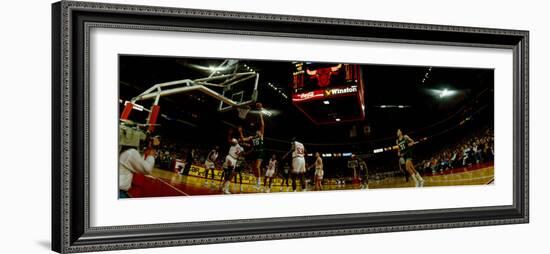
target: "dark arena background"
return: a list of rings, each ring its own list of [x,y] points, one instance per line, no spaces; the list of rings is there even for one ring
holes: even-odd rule
[[[119,152],[135,148],[143,158],[146,151],[154,151],[155,167],[149,172],[132,172],[131,187],[124,193],[129,197],[187,196],[197,195],[307,191],[349,190],[364,191],[380,188],[482,185],[494,183],[494,134],[494,71],[490,69],[453,68],[430,66],[403,66],[364,64],[219,59],[119,55]],[[301,187],[300,176],[293,176],[291,144],[293,137],[305,147],[304,155],[307,169],[303,176],[306,188]],[[244,148],[241,175],[234,171],[224,174],[225,161],[233,138]],[[240,138],[239,126],[245,137],[254,136],[261,125],[260,114],[264,120],[263,151],[259,187],[256,166],[257,153],[254,145]],[[213,161],[214,172],[205,177],[208,155],[217,147],[218,156]],[[278,159],[273,176],[266,180],[267,167],[273,155]],[[409,138],[401,148],[397,143],[397,129]],[[323,163],[321,180],[316,173],[316,152]],[[152,146],[151,138],[159,136],[160,145]],[[413,170],[409,169],[407,158],[399,158],[406,152]]]

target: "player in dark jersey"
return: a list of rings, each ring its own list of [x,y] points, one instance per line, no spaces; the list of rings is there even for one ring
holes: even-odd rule
[[[283,189],[283,185],[287,184],[286,185],[286,187],[285,191],[289,191],[289,187],[290,169],[290,164],[288,163],[287,162],[284,166],[282,171],[280,171],[280,173],[282,180],[280,190],[282,193]]]
[[[256,132],[255,136],[244,137],[242,128],[238,128],[241,140],[245,142],[251,142],[253,147],[252,157],[254,161],[254,165],[253,165],[255,173],[257,177],[257,183],[256,188],[259,189],[261,188],[261,165],[264,158],[264,133],[265,125],[263,117],[262,108],[262,103],[256,103],[256,107],[259,111],[259,115],[260,121],[258,130]]]
[[[239,179],[240,192],[243,192],[243,188],[242,181],[243,177],[242,176],[242,172],[244,169],[246,165],[246,162],[243,154],[245,154],[245,152],[242,152],[244,153],[240,155],[237,160],[236,166],[234,172],[234,179],[235,187],[236,189],[237,179],[237,175]]]
[[[423,187],[424,183],[424,180],[416,170],[413,163],[412,158],[412,147],[415,141],[408,136],[402,133],[401,129],[397,129],[397,138],[396,143],[398,147],[398,157],[403,157],[405,160],[405,167],[406,171],[410,174],[411,178],[414,180],[416,187]]]
[[[366,163],[365,160],[360,157],[357,157],[359,165],[360,172],[361,178],[361,188],[364,189],[368,189],[368,168]]]

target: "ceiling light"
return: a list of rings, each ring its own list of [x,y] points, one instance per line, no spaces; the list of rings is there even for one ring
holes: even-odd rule
[[[261,114],[262,113],[267,116],[269,117],[273,115],[269,110],[262,108],[261,110]]]

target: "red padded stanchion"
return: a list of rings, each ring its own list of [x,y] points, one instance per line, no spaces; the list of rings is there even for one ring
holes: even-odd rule
[[[151,134],[154,131],[156,122],[157,122],[158,117],[160,110],[160,106],[158,105],[153,105],[151,109],[151,112],[149,120],[149,125],[148,129]]]
[[[133,104],[129,102],[127,102],[121,115],[120,119],[122,120],[126,120],[128,119],[131,112],[133,108]]]

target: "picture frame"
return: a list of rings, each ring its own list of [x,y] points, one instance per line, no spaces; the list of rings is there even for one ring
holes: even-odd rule
[[[115,250],[250,241],[420,230],[525,223],[529,221],[529,32],[516,30],[356,20],[187,9],[116,4],[62,1],[52,4],[52,250],[64,253]],[[479,48],[495,48],[513,50],[513,136],[506,138],[513,139],[513,205],[380,212],[211,221],[93,227],[90,223],[90,160],[89,113],[92,107],[89,100],[90,85],[89,42],[88,34],[93,27],[179,32],[190,31],[196,32],[261,36],[395,43],[435,46],[455,46]]]

